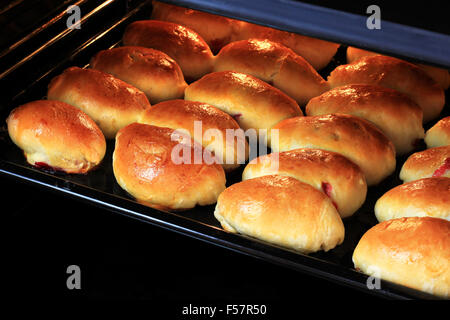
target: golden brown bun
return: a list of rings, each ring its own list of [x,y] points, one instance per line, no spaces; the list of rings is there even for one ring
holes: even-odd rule
[[[246,161],[248,157],[248,145],[244,135],[231,137],[227,139],[226,129],[239,130],[240,128],[237,122],[228,114],[206,103],[182,100],[171,100],[154,105],[144,112],[139,122],[162,127],[166,127],[174,129],[183,129],[187,130],[193,139],[215,154],[222,161],[220,162],[227,171],[232,170],[238,167]],[[211,130],[219,130],[223,139],[215,140],[215,133]],[[212,134],[210,137],[208,131]],[[198,121],[196,126],[195,121]]]
[[[214,61],[214,57],[207,43],[194,31],[188,28],[178,24],[169,22],[153,20],[143,20],[141,21],[136,21],[128,25],[123,36],[122,42],[126,46],[139,46],[151,48],[164,52],[176,61],[181,68],[185,78],[189,82],[195,80],[212,71]]]
[[[366,274],[442,297],[448,298],[450,291],[450,222],[443,219],[428,217],[411,217],[390,220],[380,223],[368,230],[360,240],[353,253],[353,260],[355,268]]]
[[[328,89],[328,84],[307,61],[295,53],[290,49],[278,43],[265,40],[250,39],[230,43],[221,50],[217,56],[213,71],[236,71],[252,75],[274,86],[293,98],[301,105],[306,104],[311,98],[321,94]]]
[[[86,173],[101,162],[106,152],[106,144],[104,136],[94,121],[83,112],[72,106],[59,101],[37,100],[23,105],[14,109],[6,120],[10,137],[17,146],[22,149],[28,163],[39,168],[48,168],[57,171],[63,171],[69,173]]]
[[[418,217],[428,216],[450,220],[450,178],[444,177],[431,177],[405,183],[390,190],[377,200],[375,207],[375,214],[379,222],[391,219],[405,217],[420,216]]]
[[[329,114],[331,115],[299,117],[284,120],[278,123],[273,129],[278,129],[279,139],[272,138],[271,147],[273,152],[291,150],[299,148],[315,148],[322,149],[339,153],[351,160],[361,168],[365,175],[368,186],[376,185],[395,171],[396,159],[395,148],[391,141],[374,125],[364,119],[350,115],[340,114]]]
[[[214,214],[226,231],[247,235],[265,241],[306,253],[322,250],[327,251],[342,243],[345,232],[343,222],[328,196],[309,185],[287,176],[270,175],[240,182],[228,187],[219,197]]]
[[[225,174],[221,166],[217,164],[194,163],[194,147],[175,134],[172,129],[137,123],[133,123],[125,127],[118,132],[113,157],[113,169],[116,180],[121,187],[140,202],[146,205],[167,210],[182,210],[192,208],[197,205],[206,205],[215,203],[219,194],[225,189]],[[191,163],[180,163],[174,161],[173,154],[181,144],[186,145],[191,154],[187,159]]]
[[[234,117],[237,121],[241,128],[245,130],[250,129],[265,129],[269,130],[275,124],[284,119],[302,115],[302,111],[295,101],[277,88],[273,87],[261,80],[252,76],[237,72],[225,71],[210,73],[188,86],[185,91],[185,100],[199,101],[211,104]]]
[[[440,120],[432,127],[426,132],[425,138],[425,142],[428,148],[434,147],[445,146],[450,145],[450,115]]]
[[[153,7],[151,19],[158,20],[167,21],[179,24],[189,28],[195,31],[204,39],[211,49],[213,53],[217,53],[222,47],[232,41],[233,38],[239,27],[240,21],[218,15],[164,3],[157,1],[152,1]]]
[[[247,180],[261,176],[272,175],[276,174],[295,178],[314,187],[329,196],[342,218],[351,216],[365,201],[367,190],[367,186],[364,175],[360,168],[355,164],[343,156],[334,152],[317,149],[308,149],[296,149],[279,153],[273,153],[256,158],[249,162],[243,172],[242,179]]]
[[[306,107],[306,115],[313,116],[334,113],[349,114],[363,118],[375,124],[394,144],[397,154],[404,154],[412,151],[420,140],[424,138],[424,130],[422,124],[422,120],[423,114],[421,108],[407,96],[395,90],[378,86],[359,84],[338,87],[310,100]]]
[[[296,53],[301,56],[313,66],[317,71],[327,66],[336,53],[340,45],[338,44],[289,32],[250,23],[246,22],[241,22],[240,30],[235,40],[260,39],[264,40],[265,39],[275,42],[277,42],[291,49]]]
[[[440,177],[438,176],[450,177],[450,146],[443,146],[441,147],[436,147],[412,154],[405,162],[402,167],[400,173],[400,179],[406,182],[434,176]]]
[[[114,138],[118,130],[127,125],[137,121],[144,110],[150,107],[148,100],[143,92],[121,80],[101,71],[90,69],[83,69],[76,67],[70,67],[61,74],[52,79],[48,87],[47,98],[50,100],[58,100],[74,106],[80,109],[91,117],[99,126],[108,140]]]
[[[365,84],[378,85],[400,91],[407,95],[419,105],[423,111],[423,121],[428,122],[438,116],[442,110],[445,102],[445,98],[443,89],[421,69],[415,65],[405,61],[396,58],[379,55],[363,57],[362,58],[350,64],[338,66],[328,77],[328,81],[331,88],[351,84]]]
[[[176,62],[163,52],[154,49],[141,47],[119,47],[111,49],[99,51],[90,61],[90,66],[95,69],[108,73],[132,85],[141,90],[145,93],[151,104],[155,104],[162,101],[173,99],[182,98],[184,94],[184,90],[187,86],[182,71]]]
[[[448,70],[424,64],[416,63],[416,65],[429,75],[433,79],[440,85],[442,89],[447,90],[450,86],[450,74]],[[363,57],[368,56],[379,55],[379,53],[374,52],[361,49],[353,47],[347,47],[347,63],[351,63]]]

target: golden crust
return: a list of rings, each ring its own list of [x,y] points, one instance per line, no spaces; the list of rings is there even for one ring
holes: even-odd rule
[[[425,142],[428,148],[434,147],[445,146],[450,145],[450,115],[440,120],[427,131],[425,137]]]
[[[448,70],[428,65],[417,63],[416,65],[420,68],[425,72],[434,80],[440,85],[442,89],[447,90],[450,86],[450,74]],[[361,49],[353,47],[347,47],[347,63],[351,63],[364,57],[367,56],[379,55],[379,53],[374,52]]]
[[[310,185],[323,192],[329,196],[335,206],[338,210],[342,218],[351,216],[364,203],[367,192],[367,186],[364,175],[360,168],[355,164],[343,156],[334,152],[317,149],[312,149],[306,148],[265,155],[254,159],[246,166],[243,172],[242,179],[246,180],[262,176],[275,174],[280,175],[290,176]]]
[[[340,114],[328,114],[330,115],[317,116],[299,117],[283,120],[273,127],[273,129],[278,129],[279,138],[271,140],[271,147],[273,152],[290,150],[300,148],[315,148],[322,149],[339,153],[351,160],[361,168],[365,175],[368,186],[375,185],[394,172],[396,163],[395,149],[392,143],[376,126],[361,118],[350,115]]]
[[[154,105],[144,112],[139,122],[162,127],[166,127],[174,129],[183,129],[187,130],[193,139],[215,154],[220,159],[222,159],[221,163],[226,171],[232,170],[238,167],[245,162],[248,157],[248,144],[243,135],[227,139],[227,129],[235,131],[240,129],[238,123],[228,114],[206,103],[182,100],[171,100]],[[216,140],[215,133],[211,130],[219,130],[222,139]],[[213,133],[210,137],[208,132]]]
[[[264,129],[269,130],[278,122],[284,119],[296,116],[302,115],[302,111],[295,101],[277,88],[273,87],[259,79],[249,75],[237,72],[225,71],[210,73],[188,86],[185,91],[185,100],[198,101],[208,103],[235,117],[238,123],[243,130],[252,129]]]
[[[216,58],[214,67],[214,71],[235,71],[245,73],[251,75],[271,84],[296,100],[300,105],[304,105],[312,98],[322,93],[328,89],[328,84],[306,60],[292,51],[292,50],[278,43],[267,40],[250,39],[233,42],[222,48]]]
[[[229,187],[219,196],[214,215],[226,231],[244,234],[265,241],[306,253],[322,250],[327,251],[342,243],[345,231],[342,221],[338,213],[327,196],[309,185],[287,176],[270,175],[256,178],[237,183]]]
[[[216,164],[195,163],[193,144],[185,142],[181,136],[174,134],[174,130],[145,124],[134,123],[125,127],[118,132],[113,157],[113,171],[119,185],[140,202],[150,206],[170,210],[182,210],[192,208],[196,205],[207,205],[215,203],[219,194],[225,189],[225,174],[221,166]],[[190,150],[190,155],[186,159],[189,163],[178,162],[179,159],[172,158],[175,151],[177,156],[185,150]],[[177,147],[182,145],[189,146],[178,153]]]
[[[449,297],[450,291],[450,222],[443,219],[428,217],[409,217],[386,221],[376,225],[366,232],[360,240],[353,253],[353,260],[355,268],[367,274],[383,279],[445,298]]]
[[[443,146],[441,147],[435,147],[419,152],[417,152],[408,157],[408,158],[403,165],[400,172],[400,179],[405,182],[436,176],[450,177],[450,146]]]
[[[149,48],[139,47],[129,47],[128,46],[99,51],[91,60],[90,67],[110,74],[117,78],[126,82],[141,90],[145,93],[151,104],[173,99],[182,98],[187,84],[184,79],[183,73],[177,63],[171,58],[161,51]]]
[[[195,80],[212,71],[214,61],[214,57],[208,45],[201,36],[194,31],[188,28],[178,24],[164,21],[150,20],[136,21],[128,25],[123,36],[122,42],[126,46],[139,46],[151,48],[161,51],[165,53],[176,61],[182,70],[185,78],[187,82]]]
[[[338,66],[328,77],[328,82],[331,88],[349,84],[355,84],[359,83],[364,84],[378,85],[397,90],[407,95],[419,105],[423,111],[423,121],[428,122],[438,116],[442,110],[445,102],[445,98],[443,89],[421,69],[415,65],[405,61],[396,58],[379,55],[373,56],[366,56],[350,64]]]
[[[312,116],[335,113],[349,114],[363,118],[375,124],[394,144],[397,154],[404,154],[413,151],[418,141],[424,138],[424,130],[422,124],[422,120],[423,114],[421,108],[407,96],[395,90],[379,86],[359,84],[355,84],[338,87],[326,92],[321,95],[310,100],[306,107],[306,115]]]
[[[416,216],[428,216],[450,220],[450,178],[444,177],[432,177],[404,183],[390,190],[377,200],[375,207],[375,214],[379,222],[396,218]]]
[[[121,80],[101,71],[90,69],[83,69],[76,67],[70,67],[61,74],[52,79],[48,87],[47,96],[48,100],[58,100],[74,106],[80,109],[91,117],[99,126],[107,139],[112,139],[119,129],[138,120],[141,114],[145,109],[150,107],[148,100],[143,92]]]
[[[10,137],[17,146],[23,150],[28,163],[38,167],[50,167],[55,170],[70,173],[85,173],[100,163],[106,153],[106,144],[104,136],[96,124],[85,113],[70,105],[59,101],[37,100],[23,105],[14,109],[6,120]]]

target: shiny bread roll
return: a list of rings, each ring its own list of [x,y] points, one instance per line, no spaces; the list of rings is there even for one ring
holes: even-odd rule
[[[240,24],[240,21],[222,16],[169,4],[158,1],[153,1],[152,3],[153,7],[151,17],[151,19],[171,22],[179,24],[189,28],[195,31],[204,39],[211,49],[213,53],[217,53],[225,45],[231,42],[239,28]]]
[[[151,48],[161,51],[165,53],[176,61],[182,70],[184,77],[187,82],[193,81],[212,71],[214,61],[214,57],[208,45],[201,36],[194,31],[188,28],[178,24],[164,21],[150,20],[136,21],[128,25],[123,36],[122,41],[125,46],[139,46]]]
[[[210,104],[233,116],[243,130],[254,129],[264,129],[268,132],[275,124],[284,119],[302,115],[302,111],[298,105],[294,100],[278,89],[257,78],[243,73],[227,71],[210,73],[188,86],[185,91],[185,100],[198,101]],[[257,133],[264,134],[261,130]]]
[[[328,84],[306,60],[292,51],[292,50],[276,42],[265,40],[250,39],[233,42],[222,48],[215,60],[214,71],[235,71],[245,73],[256,77],[270,84],[279,89],[294,99],[301,105],[305,105],[311,98],[319,95],[328,89]]]
[[[215,154],[225,170],[230,171],[237,168],[247,160],[248,156],[248,144],[243,133],[237,122],[228,114],[206,103],[182,100],[171,100],[156,104],[144,112],[139,122],[162,127],[166,127],[174,129],[183,129],[187,130],[193,139]],[[241,130],[243,134],[233,134]]]
[[[317,148],[336,152],[341,154],[359,166],[365,175],[368,186],[376,185],[395,171],[396,161],[396,157],[394,145],[375,125],[361,118],[355,116],[342,114],[328,114],[330,115],[317,116],[297,117],[284,120],[275,125],[273,129],[278,131],[279,139],[271,139],[271,148],[273,152],[291,150],[299,148]]]
[[[353,262],[356,269],[366,274],[448,299],[450,292],[450,222],[443,219],[428,217],[409,217],[386,221],[378,224],[367,231],[360,240],[353,253]]]
[[[47,96],[48,100],[58,100],[72,105],[78,108],[90,116],[99,126],[107,139],[113,139],[118,130],[127,125],[137,121],[144,110],[150,107],[148,100],[143,92],[121,80],[116,78],[111,75],[98,70],[88,69],[83,69],[76,67],[70,67],[61,74],[52,79],[48,87]]]
[[[328,65],[336,53],[340,45],[338,44],[298,34],[267,27],[246,22],[241,22],[240,30],[234,40],[245,40],[254,38],[255,39],[268,40],[279,43],[291,49],[296,53],[301,56],[313,66],[317,70],[323,69],[324,67]]]
[[[214,215],[226,231],[234,233],[239,233],[281,246],[305,253],[315,252],[321,250],[328,251],[343,242],[345,232],[343,222],[328,196],[309,185],[287,176],[270,175],[243,181],[232,185],[219,195]]]
[[[444,146],[431,148],[420,152],[417,152],[408,157],[408,158],[403,165],[400,172],[400,178],[403,182],[407,182],[424,178],[433,177],[450,177],[450,146]]]
[[[197,163],[194,158],[195,152],[194,145],[191,140],[176,132],[172,129],[137,123],[133,123],[123,128],[117,133],[113,158],[113,169],[115,177],[119,185],[139,202],[152,207],[164,210],[184,210],[192,208],[197,205],[207,205],[215,203],[219,194],[225,189],[225,174],[221,166],[217,164],[208,164],[202,160]]]
[[[85,173],[98,165],[102,160],[106,151],[106,144],[105,139],[100,129],[91,118],[77,108],[63,102],[46,100],[37,100],[25,104],[16,108],[11,112],[6,121],[10,138],[18,147],[22,149],[28,163],[38,168],[69,173]]]
[[[343,156],[334,152],[318,149],[305,148],[260,156],[250,161],[243,171],[242,178],[244,180],[252,179],[257,177],[276,174],[295,178],[300,181],[308,184],[325,193],[332,201],[342,218],[350,217],[355,211],[359,209],[366,199],[367,190],[367,186],[364,174],[358,166]]]
[[[425,142],[428,148],[443,146],[447,146],[450,145],[450,115],[440,120],[434,125],[429,129],[427,131],[425,137]]]
[[[379,222],[391,219],[405,217],[420,216],[418,217],[428,216],[450,220],[450,178],[444,177],[431,177],[405,183],[387,191],[383,196],[378,199],[375,205],[375,214]]]
[[[421,108],[407,96],[395,90],[379,86],[359,84],[355,84],[338,87],[326,92],[321,95],[310,100],[306,107],[306,115],[312,116],[335,113],[349,114],[363,118],[375,124],[393,143],[396,149],[396,153],[400,155],[407,153],[415,149],[418,142],[424,138],[424,129],[422,123],[423,114]]]
[[[445,90],[450,87],[450,74],[448,70],[428,65],[418,63],[414,63],[419,67],[441,86],[441,88]],[[379,55],[379,53],[374,52],[361,49],[353,47],[347,47],[347,63],[351,63],[363,57],[368,56]]]
[[[91,68],[105,72],[132,85],[145,93],[151,104],[155,104],[162,101],[180,98],[184,96],[184,90],[187,86],[181,69],[175,61],[163,52],[154,49],[141,47],[129,47],[128,46],[99,51],[91,60],[90,63]]]
[[[444,91],[439,85],[422,70],[413,64],[396,58],[379,55],[363,57],[362,58],[350,64],[339,66],[328,75],[328,81],[331,88],[337,87],[349,84],[365,84],[378,85],[399,91],[407,95],[419,105],[423,111],[423,120],[425,123],[439,116],[443,108],[445,101]]]

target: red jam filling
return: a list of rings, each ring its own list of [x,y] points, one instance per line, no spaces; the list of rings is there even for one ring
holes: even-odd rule
[[[37,169],[40,169],[48,172],[55,173],[65,173],[65,171],[63,169],[51,166],[44,162],[35,162],[34,165]]]
[[[239,121],[239,120],[242,116],[242,114],[241,113],[237,113],[237,114],[230,115],[237,121]]]
[[[446,172],[446,171],[450,170],[450,158],[446,158],[446,159],[442,165],[433,173],[432,177],[439,177],[443,176]]]
[[[330,183],[326,182],[322,182],[322,184],[321,186],[324,193],[331,199],[332,199],[332,195],[331,197],[332,191],[332,187]],[[338,208],[338,207],[336,203],[332,200],[332,204],[334,205],[337,210]]]

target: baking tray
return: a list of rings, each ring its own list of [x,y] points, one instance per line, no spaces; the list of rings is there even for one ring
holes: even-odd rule
[[[224,232],[213,215],[214,205],[199,207],[184,212],[174,213],[166,212],[147,207],[137,203],[116,183],[112,169],[112,153],[114,149],[114,141],[108,141],[106,155],[100,166],[86,175],[70,175],[39,170],[27,164],[21,150],[13,144],[7,133],[5,119],[14,107],[33,100],[45,98],[47,86],[51,79],[70,66],[86,67],[91,57],[100,50],[120,45],[120,40],[126,26],[133,21],[149,17],[152,5],[147,1],[130,10],[123,16],[112,19],[109,11],[103,15],[107,23],[100,16],[92,17],[89,27],[84,26],[85,34],[81,33],[76,37],[69,34],[29,56],[11,68],[9,72],[0,79],[0,84],[5,90],[5,97],[0,104],[0,174],[4,176],[71,197],[114,212],[238,252],[359,290],[384,298],[395,299],[437,299],[434,296],[386,281],[380,280],[380,289],[370,290],[367,286],[368,276],[354,270],[351,258],[355,247],[362,235],[377,222],[373,210],[376,200],[388,190],[401,183],[398,177],[399,171],[407,156],[397,157],[397,170],[379,185],[369,188],[365,203],[353,216],[344,220],[346,233],[344,242],[333,250],[306,255],[245,236]],[[343,45],[328,67],[321,72],[324,77],[339,64],[345,63],[345,48]],[[227,186],[241,180],[243,165],[240,170],[227,174]],[[450,114],[447,104],[441,118]],[[24,83],[19,88],[16,83]],[[446,92],[447,102],[450,95]],[[418,150],[425,149],[423,144]]]

